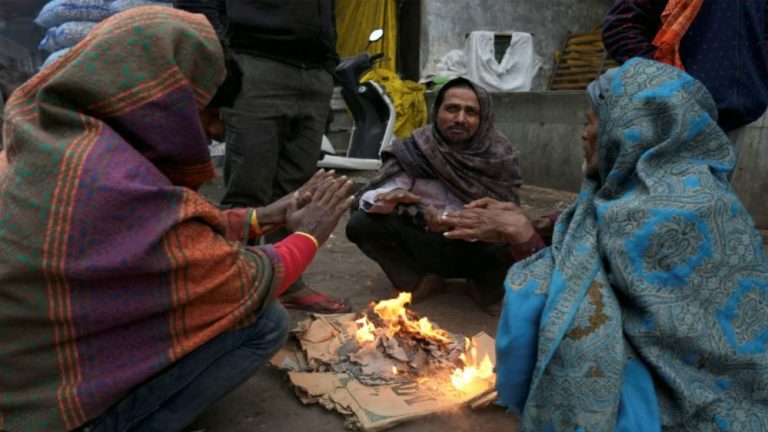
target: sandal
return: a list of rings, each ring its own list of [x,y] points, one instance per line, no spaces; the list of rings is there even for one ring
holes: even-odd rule
[[[352,307],[348,300],[335,298],[315,291],[309,288],[304,288],[294,293],[289,293],[283,294],[280,298],[281,303],[286,309],[301,310],[315,313],[334,314],[351,312]],[[305,290],[307,293],[302,295]]]

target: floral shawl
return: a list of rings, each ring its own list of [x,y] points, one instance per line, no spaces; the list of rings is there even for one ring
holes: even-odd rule
[[[652,430],[768,430],[768,266],[761,241],[749,215],[725,178],[735,163],[735,148],[716,124],[716,106],[702,84],[676,68],[649,60],[633,59],[623,65],[611,82],[611,91],[599,108],[599,181],[586,179],[577,202],[561,215],[557,223],[552,246],[511,267],[506,282],[506,297],[497,335],[497,386],[502,404],[522,414],[521,430],[647,431]]]

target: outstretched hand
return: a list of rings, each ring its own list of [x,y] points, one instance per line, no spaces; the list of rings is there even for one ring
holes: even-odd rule
[[[444,232],[449,230],[450,226],[446,224],[442,221],[440,216],[435,208],[431,205],[424,210],[424,215],[426,224],[428,229],[432,232]]]
[[[375,202],[382,202],[396,204],[413,204],[421,202],[421,197],[411,192],[405,190],[401,188],[396,188],[386,192],[379,194],[375,197]]]
[[[443,214],[440,219],[442,223],[453,228],[443,234],[448,239],[477,240],[492,243],[506,243],[512,245],[522,243],[529,240],[534,233],[534,229],[528,217],[522,209],[514,203],[502,202],[486,198],[471,202],[466,205],[464,210]]]
[[[324,178],[319,180],[309,202],[303,202],[298,191],[294,194],[294,199],[290,201],[287,211],[287,228],[293,231],[301,231],[313,235],[320,244],[324,243],[333,231],[342,215],[354,202],[354,196],[349,194],[353,183],[345,176],[338,178]]]
[[[335,170],[327,171],[320,169],[304,184],[294,192],[286,195],[274,202],[266,206],[256,209],[260,225],[264,233],[269,233],[285,225],[287,220],[287,214],[290,206],[294,206],[299,209],[311,201],[313,196],[317,189],[324,181],[334,178]]]

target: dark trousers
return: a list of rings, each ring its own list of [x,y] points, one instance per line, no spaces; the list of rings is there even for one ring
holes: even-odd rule
[[[436,274],[444,278],[463,278],[473,281],[479,289],[483,301],[488,304],[498,302],[503,296],[503,282],[509,268],[514,261],[508,253],[504,245],[446,239],[442,234],[430,232],[423,227],[418,226],[395,214],[370,214],[360,210],[353,212],[346,227],[347,238],[354,243],[370,258],[377,262],[396,288],[403,291],[411,291],[425,274],[430,273]]]
[[[330,99],[333,91],[333,83],[331,75],[323,69],[304,69],[264,58],[239,53],[236,58],[243,74],[242,88],[232,108],[222,109],[222,116],[226,129],[226,151],[224,159],[224,179],[225,191],[221,204],[226,207],[242,207],[266,205],[297,189],[314,174],[319,157],[321,142],[328,116]],[[288,234],[285,230],[266,238],[271,243],[278,241]],[[304,285],[300,280],[287,290],[295,291]]]

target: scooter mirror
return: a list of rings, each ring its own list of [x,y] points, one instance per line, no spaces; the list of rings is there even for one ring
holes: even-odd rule
[[[381,29],[374,29],[376,30],[372,31],[369,37],[369,41],[370,43],[375,42],[382,38],[384,31]]]

